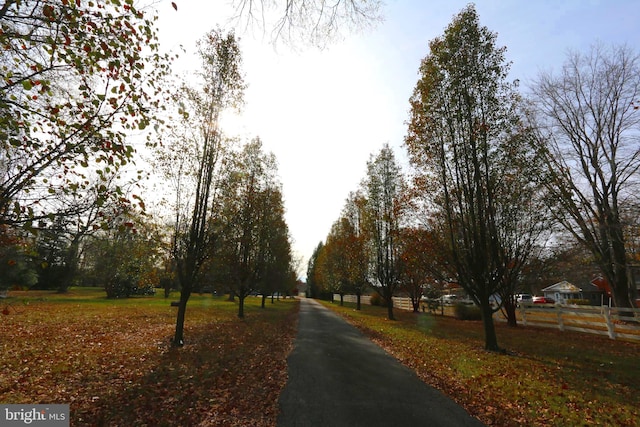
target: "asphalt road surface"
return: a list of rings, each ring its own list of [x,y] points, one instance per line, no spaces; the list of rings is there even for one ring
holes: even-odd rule
[[[315,427],[353,427],[357,426],[370,427],[383,426],[387,427],[418,426],[440,427],[483,426],[480,422],[439,391],[425,384],[411,371],[334,313],[312,300],[303,297],[300,308],[299,327],[293,350],[288,359],[288,382],[280,398],[279,404],[281,409],[277,426],[282,427]]]

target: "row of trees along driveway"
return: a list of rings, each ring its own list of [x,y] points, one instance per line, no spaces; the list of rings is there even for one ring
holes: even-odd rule
[[[616,306],[630,307],[635,290],[629,283],[628,266],[638,252],[632,245],[638,216],[639,119],[639,58],[629,47],[594,46],[588,54],[572,53],[559,74],[542,73],[524,96],[507,78],[509,65],[494,33],[480,25],[474,6],[469,5],[455,17],[442,36],[431,41],[413,94],[405,144],[414,173],[406,186],[386,148],[372,158],[362,187],[351,196],[330,241],[319,247],[309,265],[309,283],[314,286],[352,287],[359,293],[372,283],[387,301],[396,289],[418,281],[416,263],[423,264],[425,282],[456,280],[483,309],[487,349],[499,348],[489,315],[488,296],[500,293],[508,312],[514,308],[512,296],[532,255],[544,254],[549,241],[560,240],[562,229],[589,250],[611,287]],[[0,7],[2,76],[0,89],[0,255],[4,260],[1,287],[18,277],[25,283],[32,283],[30,246],[40,245],[39,266],[59,265],[58,271],[48,270],[52,283],[71,284],[90,238],[142,242],[163,239],[158,227],[140,227],[146,208],[137,186],[147,173],[141,168],[121,173],[136,160],[135,142],[178,148],[179,157],[158,160],[174,192],[170,265],[182,288],[174,342],[181,345],[187,300],[210,272],[215,259],[235,259],[221,247],[234,239],[221,234],[229,210],[224,195],[248,188],[244,209],[266,207],[279,213],[282,204],[279,183],[255,176],[229,191],[231,158],[242,152],[221,132],[220,112],[240,105],[244,86],[236,37],[214,29],[198,45],[202,67],[195,83],[176,86],[170,83],[172,58],[159,49],[154,8],[138,9],[132,0],[107,0],[94,4],[74,1],[46,2],[8,0]],[[283,17],[276,22],[274,36],[303,34],[310,42],[322,44],[337,34],[341,24],[367,25],[379,18],[379,2],[349,0],[328,4],[323,0],[296,0],[283,3]],[[284,226],[274,217],[244,221],[240,237],[242,274],[224,279],[242,295],[250,285],[259,288],[272,280],[274,266],[284,263]],[[249,22],[260,21],[270,6],[259,0],[236,0],[239,13]],[[342,246],[362,255],[350,257],[339,275],[323,251]],[[269,253],[249,250],[245,244],[270,240]],[[430,256],[420,261],[413,236],[419,236]],[[264,237],[267,221],[280,231]],[[139,272],[145,266],[130,264],[125,269]]]
[[[184,324],[187,304],[192,292],[200,290],[205,277],[212,283],[224,284],[228,291],[239,298],[239,317],[244,317],[244,300],[251,292],[261,292],[265,296],[273,292],[293,287],[296,281],[288,229],[284,216],[284,207],[281,188],[277,175],[277,163],[273,154],[264,153],[259,137],[241,146],[233,139],[225,137],[220,126],[220,116],[226,109],[239,107],[242,103],[244,84],[241,69],[241,54],[235,35],[218,29],[207,34],[198,44],[202,67],[199,77],[202,86],[194,88],[185,85],[175,94],[181,120],[180,125],[172,128],[160,154],[158,164],[173,187],[175,198],[172,249],[175,270],[180,284],[180,294],[174,344],[182,345],[184,341]]]
[[[247,194],[241,215],[253,211],[240,232],[241,262],[222,246],[234,244],[231,234],[222,234],[231,211],[223,196],[234,192],[229,189],[233,155],[244,152],[223,135],[219,119],[222,111],[240,104],[244,85],[240,69],[240,52],[234,35],[215,30],[205,36],[198,46],[202,67],[194,84],[174,84],[179,79],[171,73],[174,55],[163,53],[158,40],[156,7],[139,8],[133,0],[105,0],[101,2],[9,0],[0,5],[0,63],[0,251],[0,290],[16,285],[56,286],[63,292],[87,270],[115,272],[112,289],[135,288],[143,282],[154,285],[160,258],[168,268],[167,275],[177,275],[182,290],[176,325],[175,344],[182,344],[185,309],[191,292],[200,288],[206,276],[210,276],[214,255],[240,266],[238,276],[224,278],[241,298],[249,288],[270,289],[276,281],[285,284],[293,279],[288,233],[283,217],[282,191],[275,177],[274,161],[261,153],[265,172],[248,174],[255,179]],[[350,0],[329,4],[322,0],[298,0],[279,3],[281,16],[265,22],[274,4],[260,0],[235,0],[237,19],[247,26],[273,25],[274,42],[304,39],[306,43],[325,45],[346,27],[361,27],[377,20],[381,6],[376,2]],[[163,224],[153,223],[142,197],[141,183],[151,172],[142,167],[134,168],[139,146],[180,149],[173,160],[164,149],[153,166],[168,179],[162,190],[175,189],[172,232],[167,233]],[[119,253],[128,246],[136,249],[110,260],[117,271],[111,270],[100,254]],[[180,2],[157,4],[180,12]],[[170,256],[161,255],[168,239]],[[262,147],[256,139],[251,145],[259,153]]]
[[[628,48],[595,45],[588,54],[571,53],[559,77],[543,72],[525,96],[520,92],[518,83],[508,81],[509,64],[505,59],[506,48],[497,46],[495,33],[480,24],[474,5],[467,6],[454,18],[442,36],[433,39],[419,69],[420,76],[410,100],[410,115],[405,143],[412,169],[410,185],[405,186],[388,145],[368,163],[367,175],[359,191],[349,197],[343,212],[324,242],[319,245],[308,265],[307,278],[313,289],[361,294],[368,284],[388,302],[396,288],[407,292],[417,304],[426,283],[457,282],[482,311],[486,350],[500,351],[492,317],[491,296],[500,295],[510,324],[515,325],[515,293],[521,288],[523,276],[532,259],[546,256],[552,243],[568,233],[589,250],[611,288],[617,307],[631,307],[635,289],[630,286],[627,267],[632,258],[625,237],[631,235],[635,225],[633,212],[638,212],[637,186],[640,163],[639,112],[640,69],[637,55]],[[350,243],[358,238],[364,241],[357,245]]]

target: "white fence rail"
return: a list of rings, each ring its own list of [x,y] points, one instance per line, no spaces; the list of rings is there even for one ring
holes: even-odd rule
[[[394,307],[395,308],[406,310],[413,310],[413,308],[409,297],[393,297]],[[357,295],[343,295],[343,302],[353,303],[357,302]],[[361,296],[361,304],[369,305],[371,296],[365,295],[367,296]],[[340,294],[333,294],[334,301],[339,302],[340,300]]]
[[[352,303],[356,303],[357,301],[357,296],[355,295],[344,295],[343,300],[345,302]],[[361,296],[361,304],[365,304],[369,305],[370,303],[370,296],[366,295],[368,296]],[[334,294],[334,301],[339,302],[340,300],[340,295],[338,294]]]
[[[533,326],[555,328],[561,331],[575,331],[608,336],[612,339],[624,339],[636,341],[640,341],[640,309],[621,309],[604,306],[599,307],[585,306],[571,306],[550,305],[546,306],[522,306],[517,311],[517,321],[525,326]],[[409,310],[413,309],[410,298],[406,297],[393,297],[394,308]],[[344,295],[343,302],[356,303],[357,299],[356,295]],[[495,321],[507,321],[499,310],[494,316]],[[361,296],[361,304],[370,304],[370,296]],[[340,294],[334,294],[334,301],[340,302]]]
[[[543,327],[556,328],[562,331],[576,331],[601,335],[605,335],[612,339],[625,339],[640,341],[640,309],[625,308],[621,309],[604,306],[563,306],[558,305],[543,307],[521,307],[517,310],[518,320],[525,326],[529,325]],[[494,318],[498,320],[505,320],[499,311]]]

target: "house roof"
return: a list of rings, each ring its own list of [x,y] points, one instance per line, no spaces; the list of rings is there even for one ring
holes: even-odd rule
[[[550,292],[567,293],[590,292],[601,292],[602,290],[597,286],[592,283],[587,284],[581,287],[574,285],[567,281],[562,281],[545,288],[541,292]]]
[[[595,284],[593,283],[587,283],[581,287],[582,292],[605,292],[605,291]]]
[[[596,276],[590,283],[596,286],[603,291],[604,291],[609,295],[611,295],[611,291],[610,286],[607,280],[601,276]]]
[[[550,292],[571,293],[575,293],[580,292],[581,289],[567,281],[562,281],[542,289],[542,292]]]

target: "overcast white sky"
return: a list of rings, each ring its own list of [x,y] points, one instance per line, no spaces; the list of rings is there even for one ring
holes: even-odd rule
[[[277,156],[284,193],[287,221],[297,254],[304,257],[303,279],[307,260],[319,242],[324,240],[332,224],[338,217],[349,192],[356,190],[365,173],[367,159],[387,142],[394,148],[397,158],[404,162],[403,141],[409,109],[408,101],[417,80],[420,60],[428,54],[428,42],[442,33],[451,20],[469,2],[449,0],[387,0],[383,10],[384,21],[366,32],[348,36],[322,51],[311,47],[292,51],[282,44],[275,50],[268,38],[237,30],[241,40],[247,89],[243,116],[236,125],[239,133],[249,138],[259,135],[266,149]],[[512,62],[512,79],[520,79],[523,89],[542,70],[559,70],[569,48],[585,51],[596,41],[615,44],[626,43],[637,50],[640,39],[640,0],[538,0],[534,1],[498,0],[477,0],[475,4],[482,24],[498,34],[498,45],[507,47],[507,59]],[[226,26],[231,12],[224,5],[225,0],[175,0],[179,10],[174,11],[169,0],[158,4],[161,44],[166,49],[183,45],[189,54],[194,52],[196,40],[217,25]],[[175,69],[193,69],[194,64],[184,55]]]

